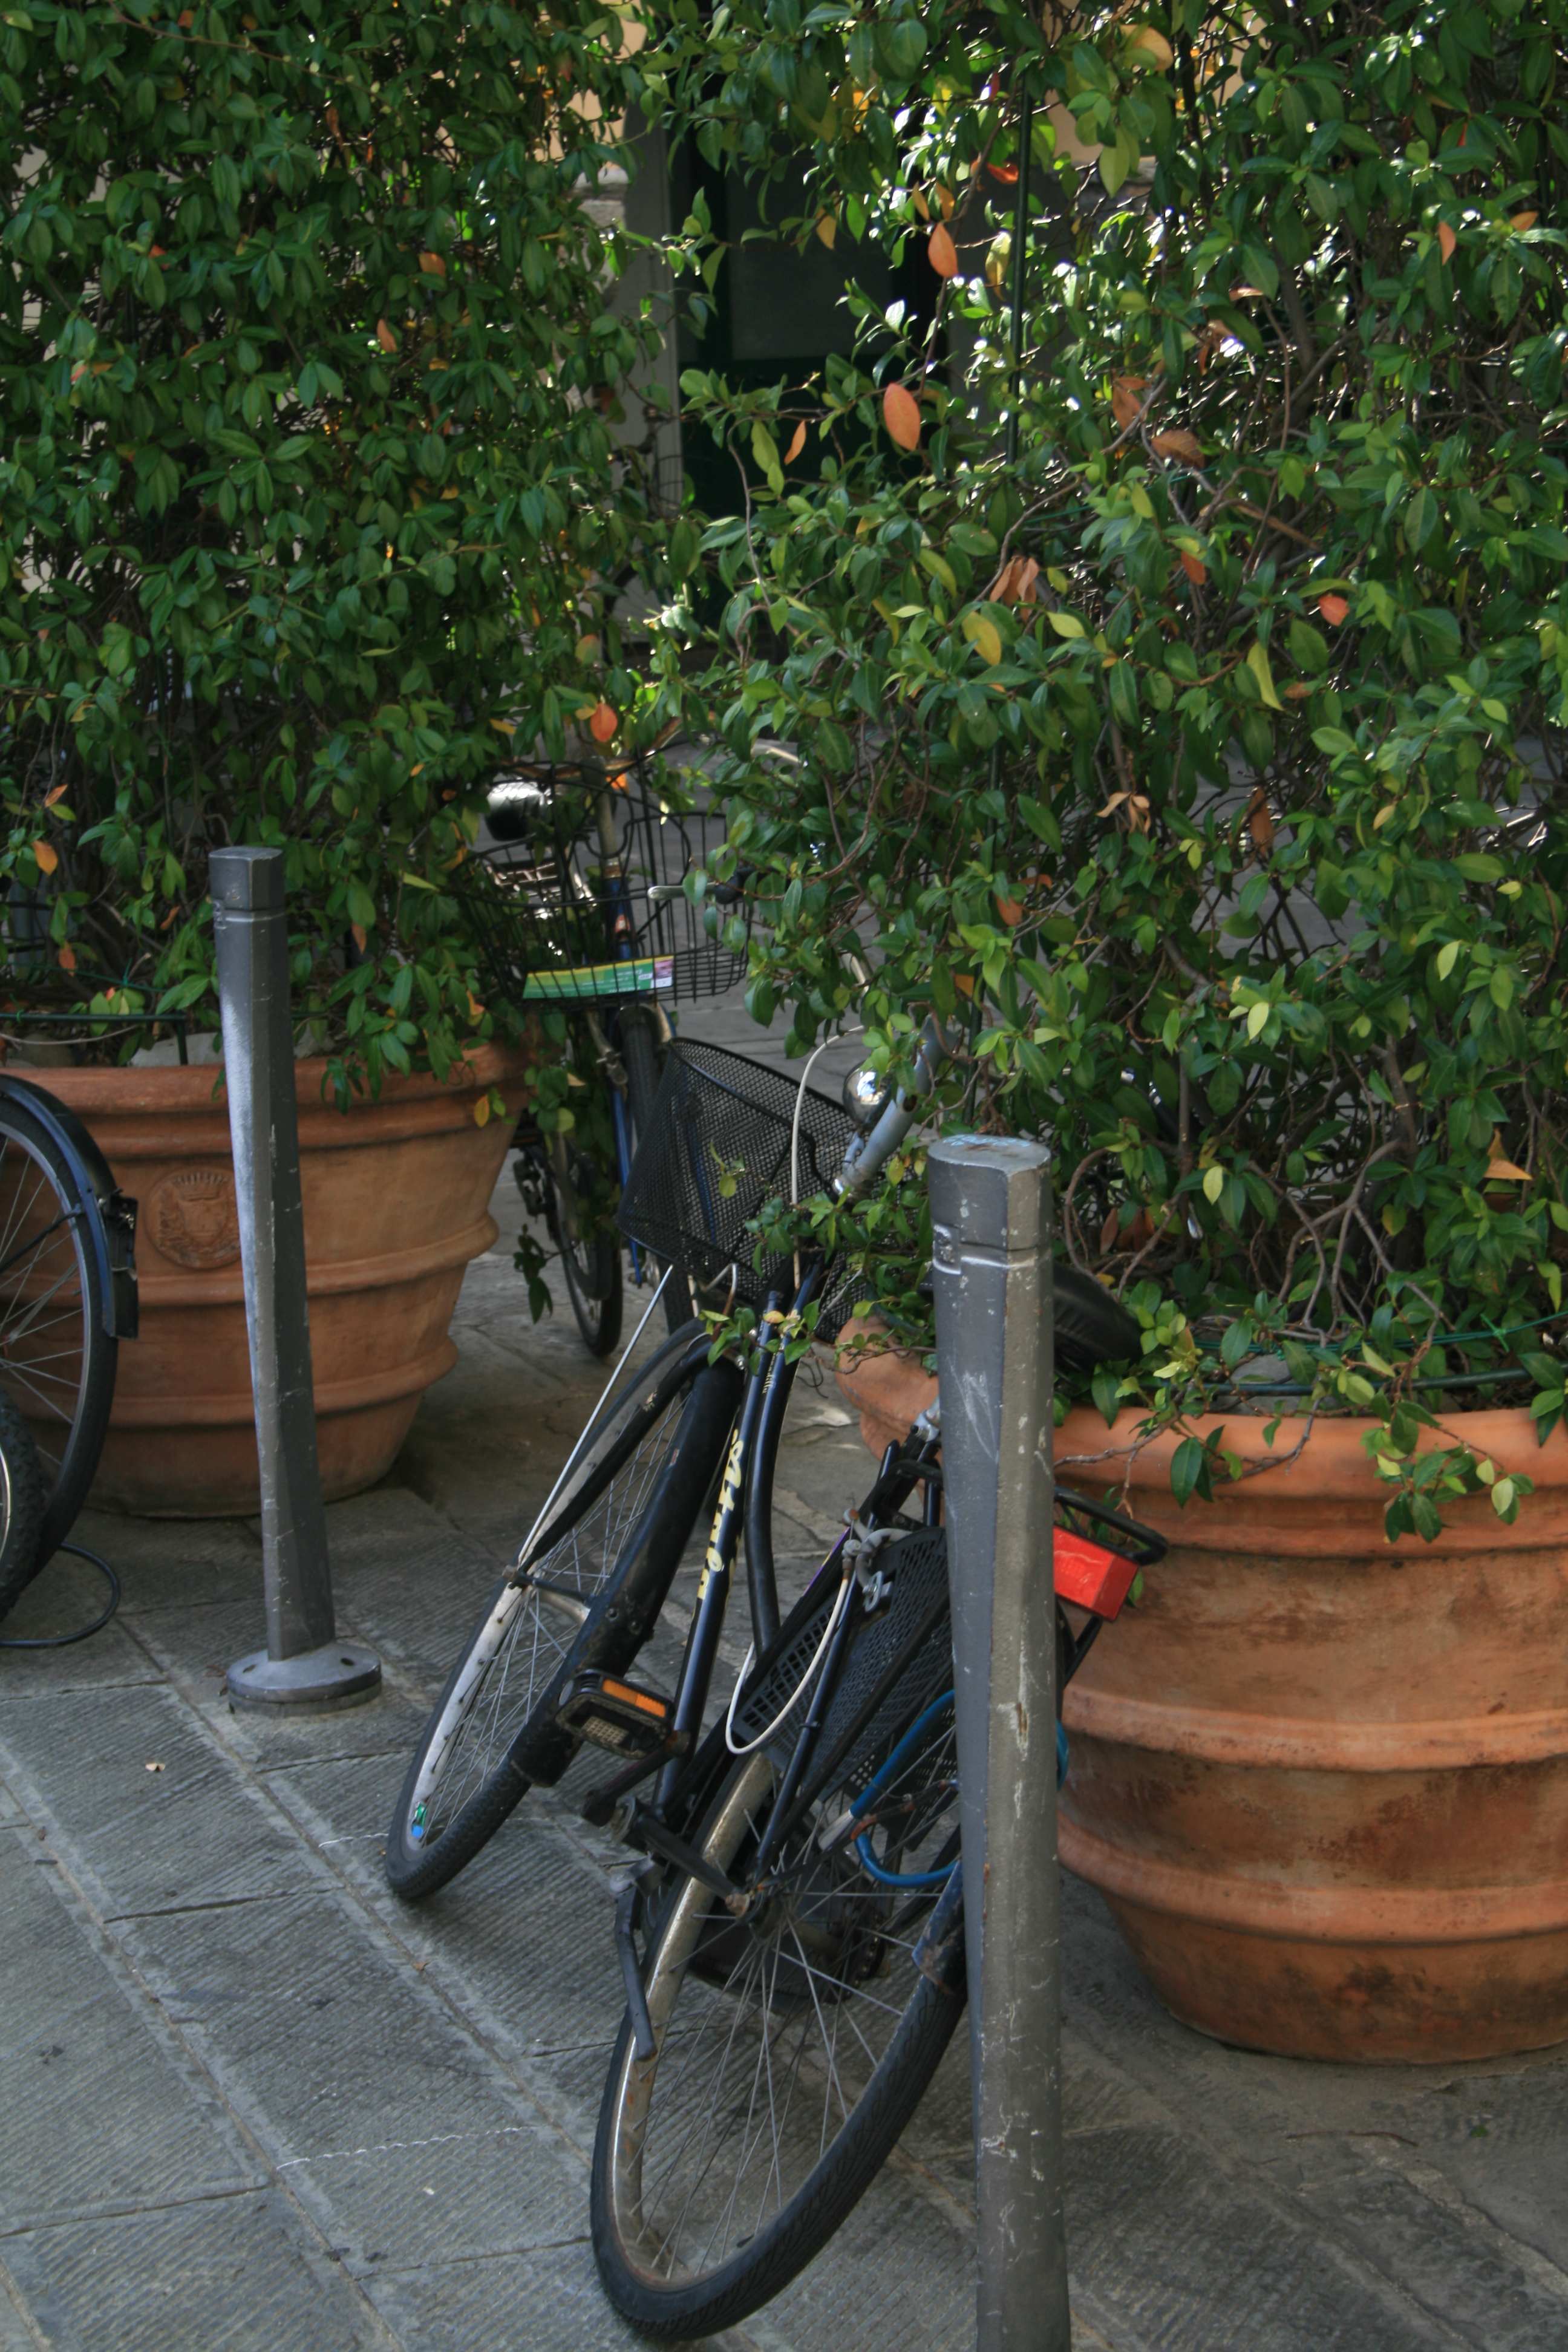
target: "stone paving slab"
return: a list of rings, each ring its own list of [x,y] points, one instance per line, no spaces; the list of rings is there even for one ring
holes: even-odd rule
[[[220,2124],[221,2108],[194,2096],[131,1989],[105,1962],[88,1920],[62,1884],[59,1867],[29,1828],[0,1837],[0,1980],[6,1992],[0,2016],[0,2073],[6,2087],[0,2107],[0,2237],[47,2223],[153,2206],[171,2199],[204,2199],[263,2186],[266,2173]]]
[[[29,2232],[4,2242],[4,2261],[48,2352],[389,2352],[396,2343],[353,2284],[324,2259],[302,2252],[275,2195],[259,2189],[238,2197],[175,2205],[155,2211]]]

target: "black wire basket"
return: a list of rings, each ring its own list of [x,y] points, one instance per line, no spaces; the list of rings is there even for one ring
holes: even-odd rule
[[[796,1283],[791,1255],[766,1256],[759,1268],[753,1262],[758,1244],[747,1226],[773,1199],[803,1200],[830,1188],[857,1129],[839,1103],[778,1071],[704,1042],[677,1039],[670,1046],[647,1131],[640,1139],[622,1195],[618,1222],[628,1237],[693,1277],[714,1298],[729,1296],[759,1310],[772,1290],[792,1296]],[[816,1330],[820,1339],[834,1337],[865,1290],[859,1277],[846,1274],[821,1298]]]
[[[723,992],[744,975],[746,954],[725,941],[736,918],[733,908],[689,898],[683,883],[723,841],[722,820],[703,811],[677,814],[652,789],[642,766],[587,762],[531,765],[497,780],[490,795],[491,845],[477,853],[454,884],[489,990],[500,1002],[573,1004],[626,995],[694,1000]]]

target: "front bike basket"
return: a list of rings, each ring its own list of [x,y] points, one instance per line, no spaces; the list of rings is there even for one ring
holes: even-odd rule
[[[856,1129],[839,1104],[777,1070],[704,1042],[679,1039],[671,1045],[646,1132],[640,1138],[621,1199],[619,1223],[629,1238],[717,1292],[760,1309],[772,1291],[795,1291],[794,1261],[785,1254],[753,1264],[757,1243],[747,1227],[773,1199],[804,1199],[829,1188]],[[832,1338],[863,1289],[852,1276],[826,1290],[816,1326],[817,1338]]]
[[[497,780],[491,790],[492,826],[501,837],[468,859],[452,885],[479,961],[486,989],[500,1002],[572,1004],[629,995],[694,999],[721,992],[743,975],[746,958],[735,915],[689,898],[682,885],[724,837],[721,819],[700,810],[679,814],[660,796],[641,762],[610,766],[588,761],[534,765]]]

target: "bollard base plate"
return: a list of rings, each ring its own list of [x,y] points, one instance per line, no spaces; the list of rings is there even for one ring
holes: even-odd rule
[[[380,1662],[372,1651],[353,1642],[336,1642],[284,1660],[272,1659],[265,1648],[242,1657],[228,1667],[225,1679],[225,1692],[232,1705],[262,1708],[322,1709],[364,1703],[379,1695],[382,1676]]]

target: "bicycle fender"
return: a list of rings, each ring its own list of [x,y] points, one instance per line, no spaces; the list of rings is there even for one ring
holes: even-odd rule
[[[137,1335],[139,1314],[134,1251],[137,1202],[120,1191],[100,1147],[76,1113],[40,1086],[5,1074],[5,1089],[20,1099],[20,1108],[59,1146],[82,1190],[92,1202],[97,1213],[88,1219],[88,1228],[101,1279],[103,1328],[109,1337],[132,1339]]]

